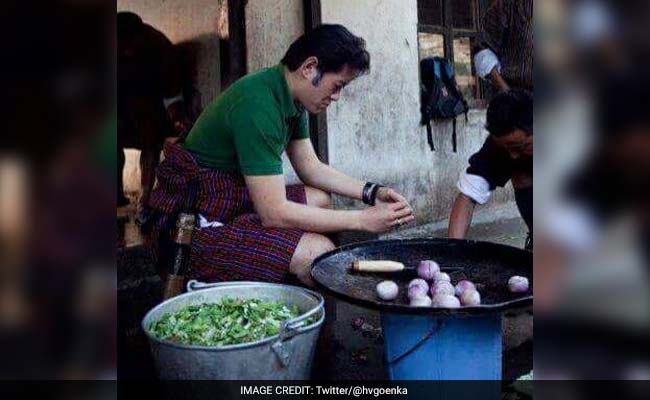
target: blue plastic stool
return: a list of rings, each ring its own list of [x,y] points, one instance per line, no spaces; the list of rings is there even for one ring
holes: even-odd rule
[[[502,314],[498,313],[478,316],[463,316],[445,317],[382,313],[381,317],[388,370],[388,374],[391,380],[500,380],[502,375]]]

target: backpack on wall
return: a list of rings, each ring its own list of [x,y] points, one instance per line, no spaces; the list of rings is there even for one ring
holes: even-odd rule
[[[461,114],[465,114],[467,120],[468,105],[461,92],[456,81],[451,63],[446,59],[439,57],[431,57],[420,60],[421,96],[421,124],[427,126],[427,135],[428,143],[432,151],[435,150],[431,125],[431,120],[439,121],[449,119],[453,119],[453,151],[456,152],[456,117]]]

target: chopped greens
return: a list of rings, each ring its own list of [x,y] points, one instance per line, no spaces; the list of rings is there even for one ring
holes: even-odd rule
[[[252,342],[277,335],[282,321],[295,318],[300,315],[298,308],[278,301],[264,301],[257,299],[246,299],[224,298],[218,303],[210,303],[188,306],[176,312],[166,314],[159,320],[152,323],[149,330],[158,338],[185,345],[220,346],[231,345]],[[312,323],[308,320],[305,324]]]

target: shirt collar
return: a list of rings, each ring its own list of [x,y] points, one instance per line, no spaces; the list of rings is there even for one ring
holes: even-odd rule
[[[285,68],[281,63],[272,68],[278,79],[279,87],[279,91],[278,95],[282,111],[285,116],[289,118],[299,116],[303,114],[305,110],[299,103],[295,102],[291,94],[284,72]]]

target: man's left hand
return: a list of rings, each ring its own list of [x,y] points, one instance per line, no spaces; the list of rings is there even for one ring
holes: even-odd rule
[[[400,194],[394,190],[386,187],[382,187],[378,189],[376,196],[376,204],[385,203],[394,203],[401,202],[406,204],[411,211],[410,216],[413,216],[412,208],[409,204],[405,197]],[[400,221],[399,226],[402,226],[402,223]]]
[[[408,201],[405,197],[398,193],[394,190],[390,188],[384,187],[380,187],[377,191],[376,202],[389,203],[396,203],[401,202],[406,203],[412,210],[412,208]]]
[[[378,189],[376,196],[376,200],[392,203],[395,202],[404,202],[408,204],[407,200],[401,195],[394,190],[390,188],[382,187]]]

